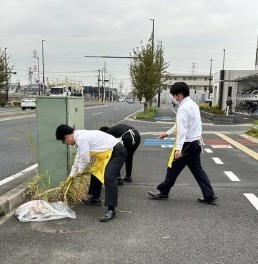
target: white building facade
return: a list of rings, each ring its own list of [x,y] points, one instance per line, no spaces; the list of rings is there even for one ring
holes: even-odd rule
[[[174,84],[176,82],[183,82],[187,83],[190,89],[190,97],[195,101],[198,103],[211,101],[210,100],[211,97],[212,99],[212,78],[213,77],[208,74],[200,74],[190,73],[186,74],[172,74],[170,79],[164,82],[165,86],[166,85],[167,89],[161,93],[161,100],[165,100],[163,99],[171,97],[169,96],[170,86]]]

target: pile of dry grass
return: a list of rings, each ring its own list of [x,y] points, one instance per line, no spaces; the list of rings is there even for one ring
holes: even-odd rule
[[[44,189],[45,188],[40,188],[42,179],[39,175],[35,176],[32,181],[29,182],[29,189],[27,193],[32,200],[41,199],[49,202],[62,201],[67,205],[72,206],[76,204],[81,203],[88,191],[90,180],[90,174],[85,172],[82,176],[78,176],[68,177],[65,181],[61,182],[59,186],[54,188]],[[48,185],[51,186],[50,181],[51,183],[50,177],[48,180]]]

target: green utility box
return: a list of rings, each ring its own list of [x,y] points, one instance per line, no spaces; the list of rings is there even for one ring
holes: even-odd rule
[[[75,146],[68,146],[59,141],[56,140],[55,132],[57,127],[62,124],[66,124],[77,129],[84,129],[84,98],[72,97],[57,97],[47,96],[45,97],[38,97],[37,102],[37,124],[38,146],[38,164],[39,174],[46,183],[51,180],[52,187],[57,187],[60,183],[66,179],[70,172],[71,166],[74,160],[74,155],[76,151]],[[41,188],[49,188],[49,186],[42,184]]]

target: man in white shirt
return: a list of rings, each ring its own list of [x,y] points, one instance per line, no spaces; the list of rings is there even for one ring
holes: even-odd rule
[[[105,205],[109,207],[100,220],[102,222],[106,222],[112,220],[116,214],[115,207],[117,207],[118,193],[116,178],[120,175],[120,171],[126,158],[126,150],[120,140],[109,134],[98,130],[75,130],[69,126],[62,124],[56,128],[56,139],[61,140],[63,144],[72,145],[77,145],[77,151],[75,160],[70,173],[70,176],[80,176],[90,161],[93,156],[97,162],[95,167],[96,171],[91,175],[91,180],[89,188],[89,193],[92,197],[84,201],[84,204],[89,205],[101,205],[100,194],[101,196],[102,182],[105,186]]]
[[[160,134],[160,138],[164,138],[173,133],[176,133],[176,140],[169,159],[165,180],[158,185],[157,188],[159,192],[148,191],[149,195],[154,199],[167,199],[171,188],[173,187],[177,178],[186,165],[188,166],[202,191],[203,197],[197,199],[199,202],[208,203],[212,203],[217,199],[208,177],[201,165],[201,161],[200,157],[202,140],[201,136],[202,134],[202,128],[200,112],[198,105],[189,97],[189,88],[187,84],[183,82],[176,82],[170,87],[170,92],[175,100],[179,102],[179,107],[177,113],[175,125],[169,130]]]

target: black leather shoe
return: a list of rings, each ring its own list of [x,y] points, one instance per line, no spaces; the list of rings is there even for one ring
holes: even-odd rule
[[[88,205],[101,206],[101,200],[100,199],[90,198],[86,200],[81,201],[84,203],[82,204]]]
[[[121,177],[118,177],[117,180],[117,185],[122,186],[123,185],[123,181]]]
[[[132,178],[130,177],[124,177],[123,181],[128,182],[132,182]]]
[[[100,218],[100,222],[107,222],[113,219],[116,214],[116,211],[109,210],[107,211],[106,211],[104,215]]]
[[[157,193],[150,191],[148,191],[148,193],[152,198],[153,199],[159,200],[164,199],[168,199],[168,194],[164,194],[159,192],[155,192]]]
[[[198,198],[198,201],[202,203],[211,203],[211,204],[215,202],[217,199],[217,198],[214,194],[213,196],[207,197],[202,197]]]

